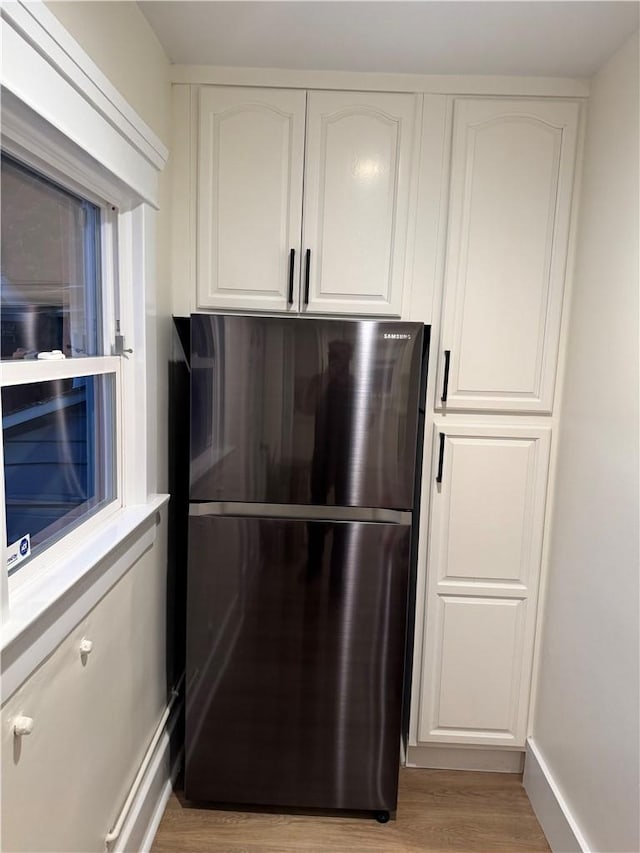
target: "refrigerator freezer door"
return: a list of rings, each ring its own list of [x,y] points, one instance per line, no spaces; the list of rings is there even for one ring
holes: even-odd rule
[[[191,517],[188,585],[187,682],[185,791],[188,799],[314,808],[393,810],[396,806],[399,754],[410,528],[398,525],[225,517]]]
[[[244,317],[192,314],[191,485],[192,501],[236,501],[412,509],[424,327],[417,323]]]

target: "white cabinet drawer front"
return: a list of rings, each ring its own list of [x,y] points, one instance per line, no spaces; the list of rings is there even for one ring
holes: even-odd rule
[[[430,565],[440,582],[461,581],[515,585],[520,589],[527,589],[532,575],[536,578],[539,567],[549,450],[549,430],[542,429],[531,435],[517,429],[499,430],[450,427],[445,433],[442,483],[433,489],[432,500]],[[439,435],[436,435],[436,450],[439,451]]]
[[[311,249],[308,303],[304,306],[307,311],[401,315],[408,212],[413,164],[414,125],[420,100],[414,95],[361,93],[310,92],[308,98],[303,250]]]
[[[579,106],[572,102],[457,99],[454,105],[450,208],[446,262],[442,349],[451,351],[447,409],[552,411],[565,273]]]
[[[296,250],[294,278],[296,282],[294,301],[296,310],[302,201],[302,170],[304,143],[305,93],[298,91],[203,87],[199,94],[198,199],[197,259],[198,306],[266,310],[286,310],[288,297],[290,249]]]
[[[422,710],[420,725],[420,738],[457,742],[469,739],[513,744],[520,734],[522,658],[527,601],[512,599],[442,596],[438,599],[436,614],[436,645],[439,652],[435,670],[431,675],[431,690]]]

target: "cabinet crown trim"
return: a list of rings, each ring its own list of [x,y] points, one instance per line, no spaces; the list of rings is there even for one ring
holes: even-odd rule
[[[590,81],[584,78],[495,76],[485,75],[431,75],[361,72],[251,68],[199,65],[172,65],[169,70],[170,82],[177,84],[252,86],[256,87],[375,91],[440,94],[497,96],[587,98],[590,93]]]

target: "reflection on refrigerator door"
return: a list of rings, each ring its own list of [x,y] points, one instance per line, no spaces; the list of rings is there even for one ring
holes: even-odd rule
[[[423,332],[422,324],[373,321],[341,321],[192,315],[191,499],[395,508],[412,509],[413,488]]]
[[[187,745],[185,795],[194,800],[331,808],[393,810],[396,802],[410,528],[402,525],[205,516],[190,518],[190,567],[188,598]],[[207,554],[207,560],[195,560],[196,555]]]

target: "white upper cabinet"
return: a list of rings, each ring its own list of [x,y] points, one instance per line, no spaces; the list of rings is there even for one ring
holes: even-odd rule
[[[202,87],[199,91],[197,198],[197,303],[199,308],[274,310],[297,309],[301,223],[305,108],[306,95],[304,91],[211,87]]]
[[[409,208],[417,161],[414,139],[422,98],[407,94],[307,92],[297,90],[203,86],[198,92],[196,275],[197,308],[402,316]]]
[[[456,99],[454,103],[449,216],[446,256],[441,351],[439,360],[436,407],[448,410],[477,410],[547,412],[552,410],[561,319],[579,111],[579,105],[574,101],[490,99]],[[446,384],[446,404],[440,400]]]
[[[347,92],[310,92],[308,96],[303,243],[304,259],[302,307],[307,312],[364,314],[401,316],[405,271],[405,259],[411,186],[417,180],[414,152],[414,131],[421,100],[415,95]],[[307,252],[309,261],[308,286],[307,281]]]

